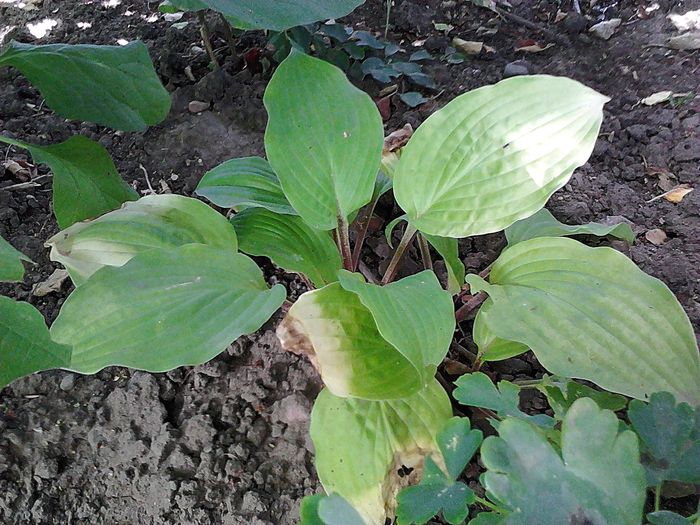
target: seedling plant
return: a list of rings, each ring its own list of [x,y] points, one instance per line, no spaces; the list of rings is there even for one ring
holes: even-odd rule
[[[281,308],[285,314],[276,329],[283,348],[310,358],[325,384],[313,408],[310,432],[316,451],[316,470],[327,494],[308,498],[301,508],[302,524],[379,525],[396,516],[400,524],[423,523],[439,512],[450,523],[497,524],[642,523],[647,486],[655,490],[654,511],[645,518],[652,523],[693,523],[699,516],[682,517],[659,509],[665,482],[700,483],[700,364],[696,339],[687,316],[668,288],[611,247],[592,248],[567,236],[578,234],[613,235],[633,241],[629,226],[561,225],[542,206],[589,157],[600,129],[606,97],[570,79],[547,76],[516,77],[463,94],[432,115],[399,151],[383,151],[384,131],[376,105],[333,65],[293,49],[272,77],[263,99],[269,115],[265,139],[266,157],[234,158],[206,173],[195,192],[218,207],[235,211],[229,220],[198,199],[175,195],[153,195],[137,198],[119,178],[112,164],[100,164],[75,141],[43,148],[0,137],[4,141],[26,148],[54,171],[54,205],[61,231],[46,242],[53,260],[64,264],[76,286],[50,330],[32,306],[0,297],[0,386],[33,372],[57,368],[88,374],[115,365],[156,372],[210,361],[240,335],[255,332]],[[391,189],[404,214],[405,230],[381,282],[357,271],[368,220],[379,197]],[[483,437],[466,418],[454,418],[451,398],[435,376],[461,323],[478,309],[471,332],[480,352],[473,372],[456,380],[455,401],[488,413],[498,436]],[[458,252],[458,239],[505,230],[509,245],[486,272],[466,276]],[[493,383],[478,366],[532,351],[550,375],[529,384]],[[251,256],[265,256],[284,269],[304,276],[311,288],[290,305],[283,285],[268,286]],[[62,99],[48,96],[52,89],[79,89],[70,84],[42,84],[41,72],[22,64],[16,44],[0,56],[0,64],[21,68],[58,112]],[[545,394],[555,415],[528,415],[517,406],[520,388],[536,388]],[[4,241],[0,245],[0,279],[21,280],[24,256]],[[418,243],[427,270],[396,280],[402,258],[413,241]],[[486,470],[480,481],[486,493],[480,495],[460,480],[461,472],[477,451]],[[111,113],[90,118],[106,124],[126,113],[118,98],[98,107]],[[442,284],[431,269],[433,252],[445,260],[449,278]],[[615,416],[629,399],[629,427]],[[134,127],[145,125],[134,116],[147,113],[148,104],[129,115]],[[66,191],[65,179],[79,190]],[[573,381],[584,378],[596,388]]]

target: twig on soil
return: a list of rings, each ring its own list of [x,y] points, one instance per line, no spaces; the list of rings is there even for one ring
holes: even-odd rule
[[[554,41],[562,45],[567,46],[572,45],[568,38],[562,36],[551,30],[524,18],[494,6],[494,11],[500,16],[518,24],[522,25],[530,29],[541,32]]]
[[[151,184],[148,173],[146,169],[143,165],[144,164],[139,164],[139,168],[141,169],[144,174],[147,185],[151,195],[155,195],[156,193]]]
[[[205,48],[215,69],[220,69],[220,64],[217,59],[215,55],[213,47],[211,42],[210,35],[209,27],[206,19],[206,15],[205,11],[197,11],[197,15],[200,26],[200,34],[202,38]]]

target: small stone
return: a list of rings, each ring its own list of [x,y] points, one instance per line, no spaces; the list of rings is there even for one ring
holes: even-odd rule
[[[615,33],[623,21],[619,18],[615,18],[607,21],[600,22],[592,26],[589,30],[593,35],[604,40],[610,39]]]
[[[516,76],[526,75],[530,74],[530,65],[527,61],[521,60],[507,63],[504,69],[504,78],[508,78]]]
[[[73,388],[75,381],[75,376],[72,374],[68,374],[62,378],[60,382],[59,387],[62,391],[69,391]]]
[[[188,105],[188,110],[192,113],[200,113],[209,109],[210,105],[209,103],[197,100],[192,100]]]
[[[648,230],[645,234],[645,238],[651,243],[658,246],[664,243],[667,239],[667,234],[663,230],[659,229]]]

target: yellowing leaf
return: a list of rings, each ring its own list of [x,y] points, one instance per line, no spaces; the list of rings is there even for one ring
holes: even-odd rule
[[[667,90],[663,91],[657,92],[645,98],[641,101],[643,105],[651,106],[667,101],[673,96],[673,91]]]
[[[452,45],[459,50],[465,54],[474,56],[480,54],[484,46],[484,42],[474,41],[469,41],[456,37],[452,41]]]

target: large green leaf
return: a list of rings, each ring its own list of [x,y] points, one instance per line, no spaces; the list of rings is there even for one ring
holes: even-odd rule
[[[480,360],[484,362],[495,361],[500,361],[523,354],[529,350],[527,345],[513,341],[509,341],[498,337],[489,329],[489,313],[493,306],[493,301],[490,299],[486,299],[477,313],[473,326],[472,333],[473,339],[478,348],[478,353]]]
[[[61,143],[45,146],[39,146],[1,136],[0,141],[28,150],[36,163],[41,163],[49,166],[53,174],[53,203],[54,211],[59,227],[66,228],[79,221],[94,218],[117,208],[124,202],[138,199],[138,194],[121,179],[107,150],[100,144],[78,134]]]
[[[20,70],[39,90],[50,108],[64,118],[93,122],[124,131],[141,131],[162,121],[168,114],[171,103],[170,97],[158,78],[151,62],[146,46],[141,41],[134,41],[124,46],[55,44],[38,46],[12,41],[0,56],[0,66],[13,66]]]
[[[61,263],[67,268],[74,283],[80,285],[103,266],[122,266],[138,253],[158,248],[170,248],[188,244],[202,244],[237,251],[237,240],[235,231],[225,218],[203,203],[193,198],[169,194],[146,196],[134,202],[128,202],[119,209],[106,214],[92,221],[78,223],[60,232],[48,240],[46,245],[51,248],[51,260]]]
[[[17,250],[3,238],[0,236],[0,282],[4,281],[17,282],[22,280],[25,270],[22,261],[32,262],[29,258]]]
[[[363,0],[277,0],[273,2],[266,0],[200,0],[204,4],[217,11],[240,22],[234,26],[246,29],[268,29],[280,31],[301,25],[305,25],[313,22],[342,17],[348,14],[365,1]],[[183,0],[176,0],[176,5]]]
[[[544,367],[556,375],[589,380],[608,390],[643,399],[658,391],[670,391],[678,400],[700,405],[700,361],[697,344],[690,321],[675,297],[665,284],[641,271],[631,260],[609,247],[590,248],[572,239],[541,237],[519,243],[505,250],[494,264],[490,274],[490,285],[474,274],[467,277],[473,291],[486,290],[493,303],[488,310],[488,328],[496,337],[525,344],[532,349]]]
[[[262,208],[249,208],[235,215],[231,220],[238,236],[241,251],[253,255],[269,257],[274,263],[288,271],[301,273],[305,275],[318,287],[337,281],[337,273],[342,267],[342,261],[336,245],[328,232],[314,229],[307,224],[299,217],[279,214]]]
[[[297,215],[284,194],[277,176],[266,160],[259,157],[235,158],[227,161],[207,172],[201,180],[195,190],[196,194],[204,197],[216,205],[224,208],[249,207],[261,207],[277,213],[293,215]]]
[[[319,477],[326,491],[338,494],[350,502],[360,513],[368,525],[383,523],[386,516],[392,517],[396,503],[395,497],[402,484],[417,481],[425,457],[433,453],[440,454],[435,439],[436,432],[443,427],[452,414],[449,398],[436,380],[431,379],[425,387],[409,397],[388,401],[371,401],[336,397],[327,388],[322,391],[313,408],[310,431],[316,452],[316,466]],[[403,466],[416,469],[412,475],[401,478],[397,471]]]
[[[51,334],[55,341],[74,345],[69,369],[84,373],[93,373],[109,365],[120,365],[155,372],[162,372],[179,366],[202,364],[222,351],[240,335],[255,332],[285,300],[285,289],[280,284],[268,289],[260,270],[247,256],[229,250],[198,244],[190,244],[178,248],[147,251],[138,255],[121,267],[104,267],[68,297],[51,329]]]
[[[553,237],[579,235],[585,234],[603,237],[608,235],[620,238],[631,244],[635,240],[635,235],[630,226],[624,223],[609,225],[598,223],[589,223],[582,225],[566,225],[557,220],[548,210],[543,208],[532,216],[517,222],[506,228],[505,233],[509,245],[513,245],[523,241],[538,237]]]
[[[442,290],[434,274],[426,271],[382,287],[368,284],[357,274],[341,271],[339,275],[340,281],[315,291],[305,293],[292,307],[278,329],[278,335],[284,348],[295,353],[308,355],[319,371],[326,386],[337,396],[348,396],[366,399],[393,399],[407,396],[417,391],[434,375],[436,367],[446,355],[454,330],[453,308],[449,294]]]
[[[339,215],[345,218],[370,201],[381,158],[383,139],[383,126],[378,110],[370,97],[353,86],[339,69],[326,62],[293,50],[275,72],[265,92],[264,100],[269,116],[265,137],[267,155],[289,201],[307,223],[318,229],[329,230],[337,227]]]
[[[553,193],[568,181],[574,169],[586,162],[593,149],[603,116],[602,108],[607,98],[571,79],[541,75],[515,77],[461,95],[428,118],[415,133],[404,148],[394,176],[394,192],[397,202],[406,212],[412,225],[424,233],[449,237],[464,237],[498,231],[538,211]]]
[[[599,409],[592,400],[584,398],[576,401],[563,422],[561,456],[538,429],[519,419],[508,419],[500,424],[498,430],[500,437],[488,437],[481,448],[481,460],[488,470],[481,478],[489,495],[512,511],[503,523],[507,525],[552,525],[573,524],[640,525],[645,498],[644,472],[639,463],[639,453],[636,435],[629,430],[618,434],[619,422],[614,413]]]
[[[17,378],[36,372],[54,368],[67,367],[70,362],[71,347],[55,343],[51,339],[42,315],[34,307],[27,303],[14,301],[4,296],[0,296],[0,388],[4,387]]]

